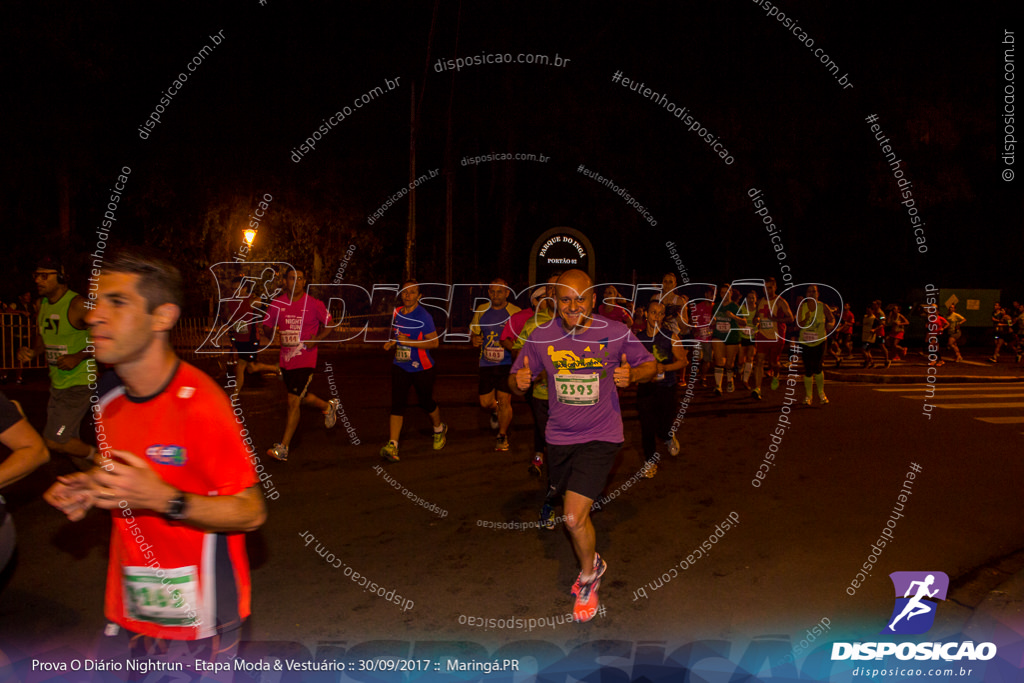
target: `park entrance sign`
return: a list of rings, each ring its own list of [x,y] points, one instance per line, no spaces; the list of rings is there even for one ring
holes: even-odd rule
[[[595,264],[594,251],[590,241],[581,231],[568,227],[556,227],[548,230],[538,237],[531,248],[529,266],[529,283],[544,283],[553,272],[574,269],[584,270],[593,281],[595,274]]]

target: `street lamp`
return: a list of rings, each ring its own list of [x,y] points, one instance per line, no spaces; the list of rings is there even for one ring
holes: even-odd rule
[[[252,247],[251,246],[254,240],[257,231],[252,229],[247,229],[243,231],[244,238],[248,246]]]

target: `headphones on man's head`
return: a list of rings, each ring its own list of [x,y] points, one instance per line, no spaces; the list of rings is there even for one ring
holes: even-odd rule
[[[66,272],[61,262],[57,259],[51,256],[46,256],[38,262],[36,269],[42,268],[56,271],[58,284],[63,285],[67,284],[66,279]]]

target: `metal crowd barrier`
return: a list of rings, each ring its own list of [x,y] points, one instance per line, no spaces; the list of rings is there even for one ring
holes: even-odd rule
[[[19,369],[46,369],[45,357],[40,356],[23,365],[17,358],[18,349],[23,346],[30,346],[34,338],[36,322],[34,317],[5,313],[0,315],[0,372]],[[209,318],[203,317],[180,318],[171,333],[171,342],[179,356],[191,362],[204,358],[218,357],[222,354],[196,353],[213,329]],[[372,317],[381,318],[380,314],[373,316],[350,316],[345,322],[351,321],[356,324],[343,326],[338,329],[341,334],[352,331],[360,321]],[[232,350],[231,344],[225,334],[221,343],[226,353]],[[377,332],[385,328],[371,327],[372,332]],[[332,315],[340,315],[341,311],[332,311]],[[279,344],[275,343],[270,348],[277,349]]]
[[[46,368],[45,357],[37,357],[27,364],[23,364],[18,360],[17,353],[20,346],[31,346],[36,322],[33,316],[27,316],[16,314],[5,313],[0,315],[0,370],[13,370],[21,368]]]

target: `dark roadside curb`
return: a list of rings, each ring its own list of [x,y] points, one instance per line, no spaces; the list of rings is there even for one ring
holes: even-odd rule
[[[948,361],[933,369],[920,356],[912,355],[909,360],[894,362],[887,368],[880,367],[864,368],[859,360],[852,362],[848,361],[841,368],[829,363],[824,371],[827,381],[886,384],[920,384],[999,383],[1024,381],[1024,364],[1016,363],[1012,359],[998,363],[990,363],[985,356],[972,355],[966,356],[963,363]]]
[[[1024,637],[1024,549],[1020,549],[974,569],[955,581],[950,590],[948,599],[969,610],[970,615],[962,629],[963,634],[979,642],[992,639],[993,635],[1007,629],[1014,631],[1019,639]]]
[[[826,380],[832,381],[845,382],[889,384],[923,384],[928,383],[926,370],[923,366],[918,373],[882,374],[852,371],[846,372],[839,370],[825,370]],[[1014,375],[945,375],[940,372],[936,376],[936,384],[965,383],[993,383],[1016,382],[1024,381],[1024,371]]]

